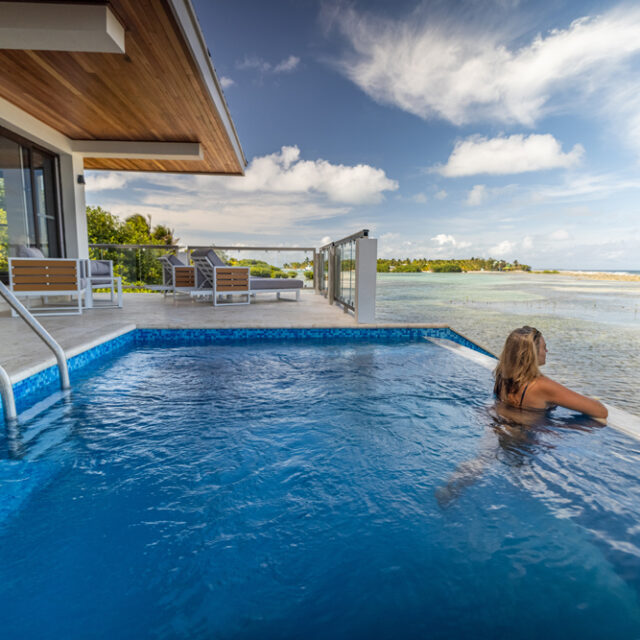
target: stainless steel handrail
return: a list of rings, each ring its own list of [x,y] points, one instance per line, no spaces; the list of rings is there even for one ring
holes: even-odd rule
[[[177,250],[181,248],[179,245],[166,245],[144,244],[113,244],[95,243],[93,244],[88,244],[89,248],[98,249],[121,249],[125,250],[138,249],[147,249],[170,250]]]
[[[242,251],[279,252],[289,251],[294,252],[304,252],[308,253],[316,251],[314,247],[279,246],[247,246],[225,245],[204,245],[200,246],[193,245],[189,245],[186,251],[191,251],[197,249],[206,249],[210,248],[214,250],[218,249],[224,251],[231,251],[235,250]]]
[[[5,369],[0,366],[0,394],[2,398],[3,408],[6,422],[9,423],[15,420],[17,416],[14,394],[11,381]]]
[[[364,237],[368,237],[369,231],[368,229],[362,229],[362,230],[336,241],[331,242],[319,248],[317,251],[322,251],[329,248],[333,246],[338,246],[346,243],[350,241],[358,239]]]
[[[56,341],[29,311],[4,284],[0,281],[0,294],[9,305],[45,343],[54,353],[56,358],[60,376],[61,388],[64,390],[70,388],[70,382],[66,357],[62,348]],[[3,393],[3,405],[5,416],[8,420],[15,419],[15,401],[11,382],[9,377],[3,369],[4,375],[0,374],[0,381]],[[14,415],[8,415],[8,410],[12,408]],[[5,403],[5,394],[8,399]]]

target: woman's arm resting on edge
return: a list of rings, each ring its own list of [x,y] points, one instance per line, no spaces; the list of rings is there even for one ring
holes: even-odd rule
[[[604,405],[597,400],[579,394],[548,378],[544,377],[540,380],[539,392],[543,393],[547,402],[559,405],[572,410],[582,412],[595,418],[606,419],[608,415],[608,411]]]

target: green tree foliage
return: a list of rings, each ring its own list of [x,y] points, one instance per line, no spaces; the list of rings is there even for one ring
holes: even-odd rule
[[[5,202],[5,196],[4,179],[0,177],[0,273],[4,273],[8,272],[8,242],[9,242],[7,213],[4,208]]]
[[[115,274],[122,277],[123,285],[131,285],[158,284],[162,282],[162,268],[157,258],[169,251],[166,247],[178,244],[179,239],[174,236],[174,231],[163,225],[152,226],[151,217],[135,213],[123,220],[100,207],[87,207],[87,219],[89,244],[130,245],[156,245],[165,247],[161,249],[147,248],[143,249],[111,248],[90,248],[90,258],[95,259],[107,259],[113,261]],[[263,261],[251,259],[234,260],[224,252],[216,250],[221,259],[231,265],[250,267],[250,274],[254,276],[277,278],[296,277],[297,273],[293,271],[286,272],[279,268]],[[287,268],[304,268],[312,266],[312,260],[307,258],[301,263],[291,263]],[[0,238],[3,229],[0,225]]]
[[[460,265],[453,262],[448,263],[444,264],[433,265],[432,270],[434,272],[442,272],[455,273],[459,273],[463,271]]]
[[[259,277],[270,278],[271,276],[271,270],[268,266],[264,267],[260,266],[252,266],[250,269],[250,275],[255,277]]]
[[[253,259],[248,259],[234,260],[232,259],[227,262],[234,266],[250,266],[250,275],[258,277],[284,278],[289,277],[296,277],[297,273],[293,272],[286,273],[279,268],[269,264],[267,262]]]
[[[177,244],[178,240],[171,229],[163,225],[152,226],[151,217],[134,214],[123,220],[100,207],[87,207],[87,220],[89,244],[129,245],[133,244],[166,246]],[[122,277],[123,285],[131,285],[158,284],[162,282],[162,267],[156,258],[168,252],[166,248],[158,249],[92,248],[89,255],[93,259],[105,259],[114,261],[114,273]]]
[[[531,267],[515,260],[511,263],[501,260],[472,257],[468,259],[429,259],[425,258],[417,259],[378,259],[377,264],[377,271],[381,273],[398,272],[421,272],[425,271],[436,272],[459,272],[478,271],[531,271]]]
[[[0,208],[0,273],[6,273],[8,270],[8,240],[9,242],[8,231],[7,214],[4,209]]]

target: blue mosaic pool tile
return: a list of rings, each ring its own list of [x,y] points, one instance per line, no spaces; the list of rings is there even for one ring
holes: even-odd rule
[[[449,340],[488,356],[493,355],[449,328],[383,327],[364,328],[349,327],[345,328],[245,328],[223,329],[135,329],[116,338],[94,347],[69,359],[68,366],[72,382],[75,373],[95,361],[120,350],[138,346],[169,346],[202,345],[219,343],[306,340],[329,342],[337,341],[356,342],[392,342],[415,341],[430,337]],[[57,366],[53,366],[13,385],[17,408],[20,412],[38,399],[58,389],[60,382]]]
[[[57,365],[54,365],[14,384],[13,387],[17,411],[22,411],[35,401],[59,389],[60,385],[60,377]],[[136,330],[132,330],[122,335],[94,347],[68,359],[67,363],[70,377],[72,382],[75,373],[89,364],[105,356],[126,348],[130,348],[136,344]],[[0,416],[2,416],[2,402],[0,398]]]
[[[372,342],[413,341],[429,337],[447,339],[484,354],[493,357],[491,354],[449,328],[423,328],[407,327],[391,328],[387,327],[373,328],[246,328],[224,329],[137,329],[136,344],[142,346],[190,345],[224,343],[238,341],[312,340],[329,341],[363,341]]]

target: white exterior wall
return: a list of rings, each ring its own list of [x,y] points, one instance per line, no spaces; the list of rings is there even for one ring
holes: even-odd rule
[[[60,154],[60,172],[62,215],[65,238],[66,257],[89,258],[88,238],[86,212],[85,185],[78,183],[78,176],[83,174],[83,157],[76,154]]]
[[[377,264],[377,239],[364,237],[356,239],[356,283],[355,306],[355,315],[357,323],[371,324],[375,323]]]
[[[78,183],[78,176],[83,174],[83,155],[73,152],[72,141],[65,136],[4,99],[0,98],[0,126],[26,139],[59,156],[60,162],[60,193],[61,213],[64,229],[64,245],[67,257],[80,258],[88,258],[88,241],[86,219],[86,209],[84,185]]]

